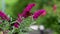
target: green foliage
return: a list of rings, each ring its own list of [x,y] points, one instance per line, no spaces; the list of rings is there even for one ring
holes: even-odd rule
[[[5,21],[4,20],[2,24],[0,24],[0,28],[5,31],[6,30],[10,29],[9,28],[9,22]]]

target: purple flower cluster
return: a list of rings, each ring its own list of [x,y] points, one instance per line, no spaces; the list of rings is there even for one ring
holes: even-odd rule
[[[42,9],[37,11],[36,11],[33,16],[34,21],[35,20],[47,10]]]
[[[19,23],[17,22],[15,22],[14,25],[15,28],[19,28]]]
[[[19,28],[19,23],[23,22],[22,21],[22,19],[21,14],[18,14],[18,17],[15,23],[14,22],[14,27],[17,28]]]
[[[22,20],[21,14],[18,14],[18,16],[17,21],[19,22],[23,21]]]
[[[25,17],[29,17],[27,16],[31,14],[30,11],[35,5],[36,4],[30,3],[32,4],[28,4],[28,6],[24,9],[22,14],[18,14],[18,17],[16,21],[18,22],[15,22],[14,27],[18,28],[18,24],[16,24],[20,22],[21,24],[22,21],[22,17],[27,18]]]
[[[4,20],[5,20],[9,21],[10,19],[4,12],[0,11],[0,17]]]
[[[33,3],[29,4],[28,5],[23,11],[22,15],[25,19],[28,15],[29,14],[30,16],[30,10],[36,5]]]

